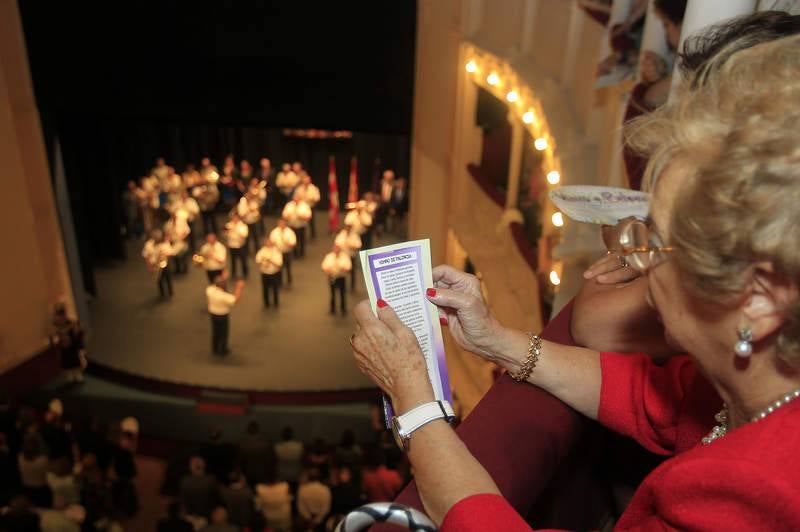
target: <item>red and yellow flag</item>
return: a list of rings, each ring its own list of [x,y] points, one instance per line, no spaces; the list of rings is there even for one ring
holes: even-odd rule
[[[351,159],[351,164],[349,180],[349,184],[347,201],[349,204],[353,204],[357,202],[359,197],[358,189],[357,168],[357,159],[354,155]]]
[[[334,156],[329,156],[329,173],[328,177],[329,193],[329,229],[331,233],[335,233],[338,229],[339,223],[340,208],[339,203],[338,184],[335,169],[335,160]]]

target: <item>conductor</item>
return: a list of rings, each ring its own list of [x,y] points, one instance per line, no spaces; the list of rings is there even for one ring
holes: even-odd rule
[[[228,341],[230,324],[229,315],[233,307],[240,298],[244,287],[244,280],[240,279],[236,281],[233,293],[226,292],[226,284],[229,276],[229,272],[225,271],[216,277],[213,283],[206,288],[206,294],[212,329],[212,350],[215,355],[223,356],[229,353]]]

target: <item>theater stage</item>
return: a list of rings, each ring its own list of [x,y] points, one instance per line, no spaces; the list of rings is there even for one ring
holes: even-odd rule
[[[284,287],[280,295],[280,308],[263,308],[260,276],[251,256],[250,273],[243,296],[231,314],[230,354],[224,358],[212,355],[210,343],[210,324],[205,301],[206,273],[190,264],[188,275],[173,275],[174,297],[160,302],[154,276],[148,272],[140,256],[141,242],[129,242],[129,259],[95,269],[98,295],[91,303],[90,369],[100,376],[155,390],[196,396],[203,390],[211,389],[250,392],[250,402],[323,402],[333,400],[361,400],[374,394],[372,383],[359,372],[352,360],[348,340],[353,328],[352,314],[329,316],[329,293],[328,282],[320,267],[324,254],[330,250],[333,238],[327,234],[326,212],[317,212],[318,236],[307,243],[306,257],[292,262],[293,284],[291,288]],[[348,291],[348,312],[366,293],[358,270],[355,294]],[[373,243],[377,246],[397,241],[391,234]],[[268,230],[275,226],[275,218],[268,218],[265,223]]]

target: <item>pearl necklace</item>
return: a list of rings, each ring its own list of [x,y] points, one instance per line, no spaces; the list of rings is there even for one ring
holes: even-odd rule
[[[714,426],[710,433],[701,440],[703,445],[707,445],[726,434],[728,429],[728,409],[726,404],[723,404],[723,408],[714,417],[718,424]],[[800,389],[797,389],[792,392],[790,392],[774,402],[751,418],[750,422],[760,421],[779,408],[800,397]]]

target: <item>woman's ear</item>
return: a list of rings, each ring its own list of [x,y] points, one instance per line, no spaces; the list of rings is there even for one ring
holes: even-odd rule
[[[752,279],[749,289],[750,293],[742,309],[744,317],[752,331],[754,341],[759,341],[776,332],[783,324],[785,320],[785,310],[798,299],[798,287],[788,276],[775,271],[771,262],[762,262],[754,265]]]

